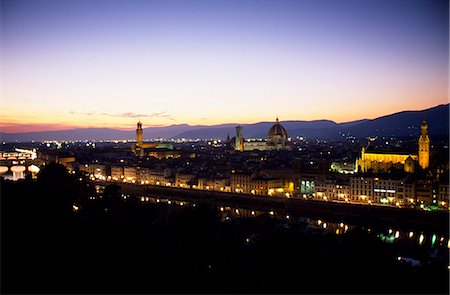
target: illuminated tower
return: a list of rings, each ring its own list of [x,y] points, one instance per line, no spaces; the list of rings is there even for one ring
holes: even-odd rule
[[[244,149],[243,131],[243,129],[241,126],[237,126],[236,129],[235,147],[235,150],[239,151],[243,151]]]
[[[430,141],[427,131],[428,126],[425,120],[425,118],[422,122],[421,127],[421,134],[418,141],[419,149],[418,153],[418,157],[419,165],[424,169],[428,168],[429,166]]]
[[[136,134],[137,136],[137,145],[142,145],[143,141],[143,134],[142,123],[139,121],[137,124]]]

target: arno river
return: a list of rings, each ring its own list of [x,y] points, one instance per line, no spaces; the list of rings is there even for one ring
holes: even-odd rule
[[[256,218],[264,215],[286,224],[299,226],[304,231],[313,234],[327,234],[342,235],[355,230],[364,230],[370,235],[374,235],[381,240],[387,243],[392,243],[416,247],[422,247],[426,249],[433,249],[437,250],[450,248],[450,244],[448,232],[436,231],[403,231],[398,228],[393,223],[391,227],[384,228],[359,225],[342,222],[332,222],[325,219],[314,219],[286,213],[274,210],[264,211],[260,211],[243,208],[234,208],[227,206],[217,206],[217,210],[221,213],[222,221],[225,222],[238,218]],[[134,196],[122,194],[122,198],[136,198],[144,205],[151,205],[164,204],[170,206],[179,206],[196,207],[196,202],[173,200],[169,198],[150,196]]]
[[[423,228],[413,226],[407,227],[398,225],[396,219],[389,223],[385,222],[381,224],[366,222],[352,222],[352,218],[347,219],[344,215],[340,218],[326,218],[328,214],[311,218],[285,208],[266,208],[260,207],[252,208],[246,204],[245,208],[241,206],[230,206],[229,202],[222,202],[215,200],[214,205],[220,214],[222,222],[230,222],[236,219],[251,219],[268,218],[283,225],[311,235],[331,235],[336,236],[357,233],[374,238],[398,248],[396,260],[400,263],[406,263],[413,267],[420,266],[423,261],[424,253],[428,261],[439,261],[448,265],[448,251],[450,247],[449,234],[446,225],[434,228],[430,226]],[[125,191],[120,195],[124,199],[132,199],[140,203],[144,206],[194,207],[198,205],[199,201],[194,199],[166,196],[148,193],[141,194],[129,193]],[[423,260],[410,253],[420,253]],[[250,237],[246,242],[251,243],[254,238]]]

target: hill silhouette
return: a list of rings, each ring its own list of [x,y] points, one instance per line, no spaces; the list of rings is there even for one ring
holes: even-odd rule
[[[393,136],[400,137],[417,136],[420,131],[420,124],[424,117],[428,123],[430,136],[441,135],[449,135],[449,103],[420,111],[405,111],[392,114],[373,119],[365,119],[343,123],[338,123],[328,120],[303,121],[299,120],[281,121],[290,137],[302,136],[308,138],[339,138],[344,134],[360,138],[364,138],[368,136]],[[49,140],[132,140],[136,138],[134,130],[125,131],[107,128],[85,128],[69,130],[19,133],[0,133],[1,141],[12,142],[16,141],[23,142]],[[235,134],[235,128],[239,123],[228,123],[209,126],[199,125],[193,126],[186,124],[182,124],[159,127],[152,127],[144,128],[144,139],[154,139],[158,138],[175,139],[183,138],[194,139],[225,139],[229,133],[232,138]],[[252,124],[240,124],[244,129],[244,138],[265,138],[269,129],[275,122],[259,122]]]

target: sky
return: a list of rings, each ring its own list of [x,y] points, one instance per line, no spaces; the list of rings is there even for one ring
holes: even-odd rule
[[[370,119],[404,110],[418,110],[448,103],[449,55],[449,1],[429,0],[225,0],[204,1],[194,0],[144,0],[92,0],[58,1],[36,0],[1,0],[1,75],[0,132],[15,132],[58,130],[83,127],[134,128],[139,119],[145,127],[177,124],[208,125],[224,123],[253,123],[261,121],[288,120],[306,120],[329,119],[339,123],[366,118]]]

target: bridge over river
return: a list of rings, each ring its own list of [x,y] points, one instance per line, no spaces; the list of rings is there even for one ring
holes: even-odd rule
[[[29,150],[16,148],[15,151],[0,151],[0,175],[8,179],[17,180],[23,178],[26,171],[30,172],[33,176],[37,174],[40,170],[39,166],[43,165],[43,161],[37,158],[36,150]]]

